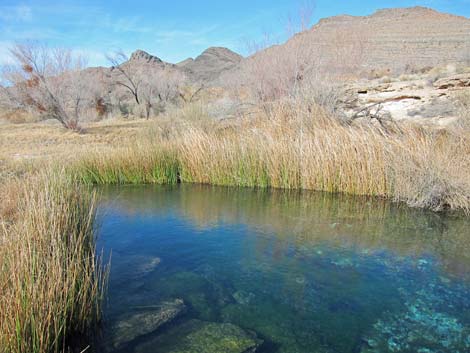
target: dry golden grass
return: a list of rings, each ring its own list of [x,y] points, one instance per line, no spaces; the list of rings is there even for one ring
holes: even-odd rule
[[[68,160],[80,152],[96,149],[106,150],[134,142],[152,123],[144,120],[116,120],[107,121],[88,124],[81,134],[62,128],[59,124],[51,123],[2,124],[0,131],[0,161],[29,161],[53,159]]]
[[[319,108],[284,101],[248,120],[237,120],[230,126],[212,123],[212,127],[192,121],[174,121],[170,127],[158,124],[139,138],[139,143],[115,149],[110,154],[98,151],[81,156],[71,168],[81,181],[100,184],[115,183],[184,182],[255,187],[269,187],[295,189],[305,189],[361,195],[373,195],[406,202],[411,206],[441,210],[449,208],[470,211],[470,138],[467,134],[421,127],[408,124],[392,125],[387,129],[369,124],[346,125],[330,117]]]
[[[69,132],[55,126],[25,124],[10,126],[0,131],[0,167],[3,156],[3,170],[21,170],[42,167],[45,162],[67,166],[82,182],[102,184],[113,183],[175,183],[179,181],[220,185],[305,189],[379,196],[406,202],[411,206],[441,210],[446,208],[470,210],[470,138],[463,124],[444,130],[420,127],[404,123],[392,126],[388,130],[371,124],[346,125],[332,118],[319,108],[297,101],[282,101],[247,118],[234,119],[230,122],[217,123],[210,119],[204,109],[190,106],[168,117],[153,121],[113,121],[90,124],[84,134]]]
[[[0,210],[0,253],[1,265],[0,270],[0,352],[32,353],[62,352],[67,350],[67,339],[74,335],[82,335],[99,319],[104,280],[102,267],[95,253],[95,242],[93,229],[95,201],[94,196],[79,185],[68,180],[63,173],[44,172],[37,175],[11,180],[2,184],[0,192],[2,203]]]

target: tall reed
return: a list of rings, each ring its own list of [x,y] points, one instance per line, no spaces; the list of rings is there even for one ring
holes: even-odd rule
[[[0,252],[0,353],[38,353],[61,352],[68,350],[68,340],[75,335],[82,335],[100,319],[100,304],[104,288],[105,278],[102,265],[95,252],[94,224],[95,210],[95,196],[78,184],[67,179],[64,173],[46,172],[21,180],[11,181],[6,185],[2,194],[2,199],[7,200],[10,207],[1,209]]]
[[[80,180],[97,184],[116,183],[152,183],[183,182],[239,186],[303,189],[385,197],[406,202],[412,206],[441,210],[446,208],[461,209],[470,213],[470,136],[402,123],[385,127],[368,123],[347,124],[332,117],[319,107],[295,101],[280,102],[248,119],[237,119],[231,124],[212,123],[212,127],[192,121],[174,121],[171,128],[155,128],[153,136],[147,133],[140,138],[138,145],[117,149],[112,153],[90,153],[78,159],[71,169]]]

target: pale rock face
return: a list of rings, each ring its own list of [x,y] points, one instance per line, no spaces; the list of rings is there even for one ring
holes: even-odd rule
[[[402,120],[408,120],[424,124],[447,125],[458,119],[459,109],[456,97],[460,94],[470,90],[470,74],[461,74],[440,79],[430,85],[427,75],[417,75],[406,80],[395,79],[388,83],[383,83],[380,79],[356,81],[350,85],[349,90],[352,94],[356,94],[357,98],[352,105],[346,108],[347,116],[352,117],[369,106],[372,112],[377,114],[384,118],[390,118],[397,121]]]
[[[439,89],[458,88],[461,88],[470,87],[470,73],[465,73],[463,74],[453,75],[448,77],[437,80],[434,84],[434,88],[435,87]]]

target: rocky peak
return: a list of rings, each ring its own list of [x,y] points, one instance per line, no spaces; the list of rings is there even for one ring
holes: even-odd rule
[[[176,64],[179,67],[184,67],[184,66],[192,64],[194,61],[194,59],[192,58],[188,58]]]
[[[133,52],[131,56],[129,61],[135,61],[149,63],[162,63],[161,59],[146,52],[142,50],[135,50],[137,51]]]
[[[237,63],[241,61],[243,57],[227,48],[223,47],[211,47],[206,49],[203,53],[196,58],[195,61],[215,60],[219,60]]]
[[[240,63],[243,58],[242,56],[224,47],[211,47],[207,49],[195,59],[188,59],[176,65],[182,68],[185,72],[193,81],[207,83],[213,82],[219,78],[221,74],[234,68]]]

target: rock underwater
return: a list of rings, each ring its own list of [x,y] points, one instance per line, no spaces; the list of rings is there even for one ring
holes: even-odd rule
[[[167,332],[153,339],[138,346],[135,351],[137,353],[156,353],[160,352],[171,353],[254,353],[263,341],[257,337],[255,333],[246,331],[235,325],[228,323],[214,323],[197,320],[190,320],[180,325],[172,328]]]
[[[182,299],[176,299],[172,301],[165,302],[154,309],[129,315],[123,318],[113,325],[112,332],[112,338],[111,340],[113,348],[119,349],[138,338],[153,332],[176,318],[186,310],[186,306]]]

